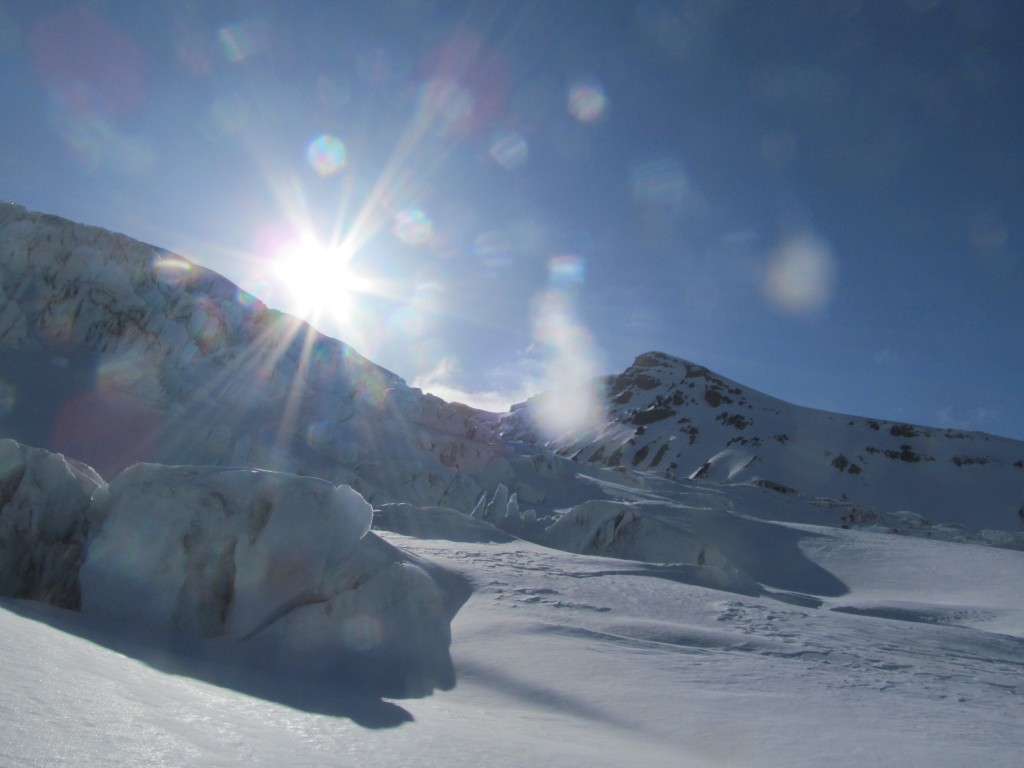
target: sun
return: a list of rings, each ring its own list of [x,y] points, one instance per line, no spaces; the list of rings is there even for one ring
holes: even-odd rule
[[[272,270],[275,279],[280,280],[292,298],[292,313],[304,319],[314,319],[328,314],[338,320],[346,320],[353,310],[356,294],[367,289],[365,282],[350,266],[351,257],[344,246],[326,246],[312,236],[297,238],[282,245],[276,252]]]

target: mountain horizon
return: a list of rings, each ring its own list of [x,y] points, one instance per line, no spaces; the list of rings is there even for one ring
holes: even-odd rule
[[[729,754],[752,766],[833,761],[838,743],[852,766],[901,753],[951,767],[981,753],[992,766],[1013,761],[1024,615],[1016,587],[1024,573],[1024,443],[996,436],[846,415],[792,405],[664,352],[643,352],[624,371],[533,396],[503,413],[481,411],[422,392],[341,342],[247,296],[228,280],[175,254],[93,227],[7,205],[0,210],[0,620],[4,645],[0,702],[32,699],[32,707],[10,706],[0,748],[20,765],[43,765],[73,753],[77,764],[137,763],[143,754],[172,763],[201,754],[219,763],[303,761],[316,766],[335,765],[334,734],[371,766],[434,753],[452,765],[572,762],[719,765],[721,734],[763,723],[755,744],[731,739]],[[112,745],[125,709],[143,712],[147,725]],[[239,739],[200,735],[212,705]],[[51,725],[59,715],[62,739],[19,737]],[[83,696],[81,707],[67,704],[65,677]],[[964,741],[956,727],[965,717],[976,735]],[[925,738],[907,732],[908,707]],[[49,652],[70,662],[40,666]],[[524,728],[544,738],[523,742]]]
[[[258,467],[299,472],[351,484],[371,499],[445,505],[467,512],[503,483],[525,503],[549,509],[554,502],[525,476],[509,439],[539,445],[572,462],[635,470],[673,481],[745,484],[857,505],[888,513],[906,510],[938,522],[982,529],[1016,530],[1023,501],[1018,489],[1024,474],[1024,443],[991,435],[851,416],[801,407],[753,390],[695,363],[661,352],[642,352],[626,370],[531,397],[503,414],[481,411],[424,393],[362,356],[343,341],[327,338],[302,321],[267,307],[224,278],[177,255],[103,230],[7,204],[0,215],[0,261],[3,265],[0,376],[9,395],[0,422],[3,436],[80,459],[109,477],[137,461]],[[593,412],[561,434],[545,422],[585,399],[592,400]],[[987,510],[968,512],[978,483],[985,483],[991,498]]]

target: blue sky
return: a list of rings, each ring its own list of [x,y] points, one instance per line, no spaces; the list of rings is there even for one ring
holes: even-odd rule
[[[116,230],[181,253],[224,274],[273,306],[298,313],[409,381],[441,394],[496,408],[568,378],[622,370],[641,352],[656,349],[695,361],[754,388],[795,403],[860,415],[1024,437],[1022,317],[1024,186],[1023,8],[1018,3],[977,0],[529,2],[61,2],[0,0],[0,199]]]

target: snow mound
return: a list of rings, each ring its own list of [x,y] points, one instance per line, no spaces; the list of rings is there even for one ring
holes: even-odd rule
[[[692,567],[688,581],[706,585],[716,589],[756,595],[761,589],[757,583],[714,546],[693,532],[648,515],[634,504],[601,500],[591,500],[572,508],[544,530],[542,542],[549,547],[579,554],[594,555],[659,564],[669,564]]]
[[[371,681],[393,695],[422,695],[455,682],[449,656],[450,620],[464,598],[454,580],[409,557],[370,533],[372,507],[354,490],[317,479],[256,470],[140,464],[125,470],[97,495],[88,515],[93,529],[80,575],[82,613],[129,624],[171,629],[190,634],[243,641],[239,657],[250,656],[262,666],[300,661],[305,672],[332,673]]]
[[[72,609],[77,608],[80,602],[78,571],[85,545],[88,509],[93,492],[104,484],[88,467],[40,449],[23,446],[12,440],[0,440],[0,595],[30,599]]]
[[[404,503],[382,504],[380,508],[374,511],[374,526],[377,528],[421,539],[441,539],[454,542],[499,543],[515,540],[512,535],[484,521],[477,520],[471,516],[445,507],[418,507]]]

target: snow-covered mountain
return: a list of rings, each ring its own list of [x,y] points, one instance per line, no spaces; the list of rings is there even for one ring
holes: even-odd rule
[[[295,318],[267,308],[225,279],[179,256],[106,231],[4,204],[0,209],[0,381],[4,391],[0,435],[73,457],[109,477],[135,462],[245,466],[300,473],[349,484],[372,501],[444,506],[468,512],[504,484],[523,508],[548,513],[585,501],[573,487],[580,462],[615,469],[639,483],[657,479],[725,485],[749,485],[831,502],[855,524],[876,520],[872,515],[902,512],[971,529],[1019,530],[1024,519],[1024,443],[988,435],[893,423],[802,408],[767,396],[691,363],[656,352],[640,355],[629,369],[606,380],[606,424],[544,443],[535,420],[543,394],[499,417],[428,395]]]
[[[1017,530],[1024,521],[1024,443],[981,433],[927,427],[838,414],[796,406],[753,390],[692,363],[656,351],[640,355],[624,373],[608,377],[604,387],[607,422],[545,444],[571,460],[654,473],[663,478],[721,484],[753,484],[776,491],[844,502],[882,512],[908,511],[937,522],[979,529]],[[544,394],[502,416],[502,435],[537,442],[536,420]]]
[[[502,415],[485,413],[423,393],[336,341],[247,297],[229,282],[181,257],[107,231],[0,205],[0,724],[0,761],[6,765],[211,764],[396,765],[433,760],[444,765],[865,765],[1015,765],[1019,762],[1024,612],[1018,586],[1024,574],[1024,444],[998,437],[845,416],[789,405],[675,357],[651,351],[605,382],[605,422],[553,439],[540,437],[544,393]]]
[[[300,320],[265,307],[222,277],[179,256],[109,232],[7,204],[0,207],[0,377],[5,407],[0,412],[0,435],[75,457],[108,477],[138,461],[256,467],[302,473],[352,485],[372,499],[464,506],[512,475],[485,417],[462,405],[448,403],[407,386],[400,378],[368,361],[343,342],[324,337]]]

